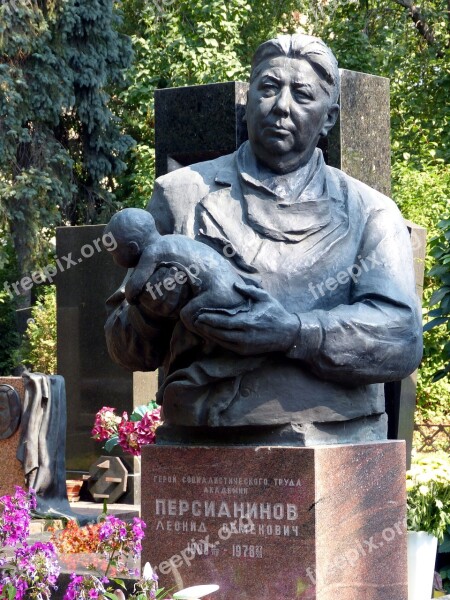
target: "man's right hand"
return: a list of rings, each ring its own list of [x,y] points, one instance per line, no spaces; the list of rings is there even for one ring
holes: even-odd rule
[[[146,285],[137,299],[137,306],[144,316],[154,319],[161,318],[168,318],[177,319],[179,316],[179,312],[189,299],[191,295],[190,285],[187,277],[184,283],[177,283],[174,277],[178,273],[182,273],[175,267],[160,266],[149,279]]]

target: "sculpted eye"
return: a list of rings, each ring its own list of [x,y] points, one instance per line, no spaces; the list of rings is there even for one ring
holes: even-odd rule
[[[308,102],[313,100],[312,96],[309,93],[302,89],[298,88],[293,90],[293,96],[297,102]]]
[[[268,80],[261,82],[260,87],[260,89],[264,91],[267,94],[274,94],[278,92],[279,87],[275,82]]]

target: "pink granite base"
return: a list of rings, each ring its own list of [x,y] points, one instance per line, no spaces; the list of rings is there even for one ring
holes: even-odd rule
[[[20,429],[18,429],[11,437],[0,441],[0,455],[1,459],[0,476],[0,496],[8,494],[14,494],[15,490],[15,486],[19,485],[25,488],[25,479],[22,465],[16,457],[16,453],[20,438]],[[8,384],[15,388],[22,402],[23,402],[25,393],[24,382],[21,377],[0,377],[0,384]]]
[[[218,600],[407,600],[407,590],[405,511],[405,449],[403,441],[305,448],[291,447],[148,447],[144,449],[142,468],[142,515],[147,524],[143,558],[157,568],[161,584],[170,589],[217,582],[221,588],[213,597]]]

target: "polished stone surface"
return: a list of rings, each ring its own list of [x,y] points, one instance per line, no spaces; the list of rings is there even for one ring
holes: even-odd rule
[[[179,166],[184,166],[234,152],[238,146],[248,138],[246,125],[243,121],[248,84],[237,81],[224,83],[155,90],[155,115],[156,176],[158,177]]]
[[[325,141],[329,164],[341,170],[390,197],[391,187],[390,112],[389,79],[359,72],[340,69],[341,78],[340,115],[337,123]]]
[[[132,407],[133,381],[132,374],[125,371],[111,361],[107,351],[103,328],[105,317],[105,300],[120,284],[126,272],[114,266],[108,252],[104,250],[96,251],[92,242],[102,237],[104,225],[92,226],[57,228],[57,257],[70,256],[77,264],[59,273],[56,279],[57,297],[58,373],[64,376],[66,383],[68,421],[66,466],[68,470],[88,470],[90,465],[101,453],[101,444],[89,438],[96,412],[103,406],[117,407],[119,413]],[[86,246],[94,248],[94,254],[89,258],[83,258],[81,248],[86,255],[90,253]]]
[[[417,370],[408,377],[400,382],[396,382],[385,384],[386,409],[389,417],[388,439],[402,439],[406,441],[407,451],[407,468],[410,468],[414,425],[414,416],[416,404]],[[409,221],[405,221],[409,230],[413,254],[417,297],[422,301],[423,291],[427,231],[423,228]]]
[[[161,584],[167,588],[216,583],[220,585],[216,600],[329,600],[406,600],[406,559],[404,461],[404,442],[379,442],[375,443],[303,448],[269,447],[250,448],[148,447],[143,451],[143,483],[142,516],[147,523],[143,559],[157,568]]]
[[[23,469],[20,461],[16,458],[16,454],[20,436],[20,428],[14,432],[12,436],[6,439],[0,440],[0,454],[1,458],[0,479],[0,496],[7,494],[13,494],[16,485],[24,486],[25,481]],[[17,392],[23,404],[25,389],[22,377],[0,377],[0,384],[4,384],[12,386]]]
[[[63,267],[68,262],[61,257],[70,257],[75,263],[56,276],[57,298],[58,373],[65,377],[66,386],[68,419],[66,457],[66,466],[70,477],[77,477],[82,472],[87,473],[90,466],[103,451],[102,444],[90,438],[96,412],[103,406],[116,407],[119,415],[124,411],[132,412],[134,406],[146,403],[155,398],[157,373],[130,373],[113,363],[107,352],[103,326],[106,314],[105,300],[121,283],[127,270],[117,268],[99,241],[104,231],[104,224],[94,226],[68,227],[57,228],[57,255]],[[139,502],[140,486],[140,464],[130,455],[126,461],[130,474],[128,490],[124,500],[128,502]]]

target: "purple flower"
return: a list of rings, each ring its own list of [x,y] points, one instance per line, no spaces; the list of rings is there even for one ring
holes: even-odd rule
[[[131,523],[127,523],[109,514],[102,524],[99,531],[99,540],[100,538],[99,550],[109,557],[110,562],[114,559],[116,565],[120,568],[125,566],[127,558],[131,556],[135,559],[139,558],[142,548],[142,543],[141,541],[144,536],[145,523],[140,519],[135,517]]]
[[[104,585],[105,584],[110,582],[107,578],[99,578],[93,575],[76,576],[78,575],[72,573],[70,582],[65,594],[63,600],[84,600],[97,599],[106,592]]]
[[[51,588],[56,589],[56,585],[60,570],[55,548],[52,543],[45,543],[37,542],[30,546],[25,543],[22,547],[15,550],[14,556],[10,563],[11,569],[5,569],[0,576],[0,586],[11,585],[16,589],[16,600],[21,600],[26,594],[34,598],[50,598]]]
[[[28,493],[19,486],[16,486],[16,490],[13,496],[7,495],[0,497],[0,506],[3,505],[3,511],[0,517],[0,542],[2,546],[10,545],[15,546],[25,542],[29,534],[29,527],[31,519],[30,511],[36,508],[36,499],[34,491],[30,489]]]

